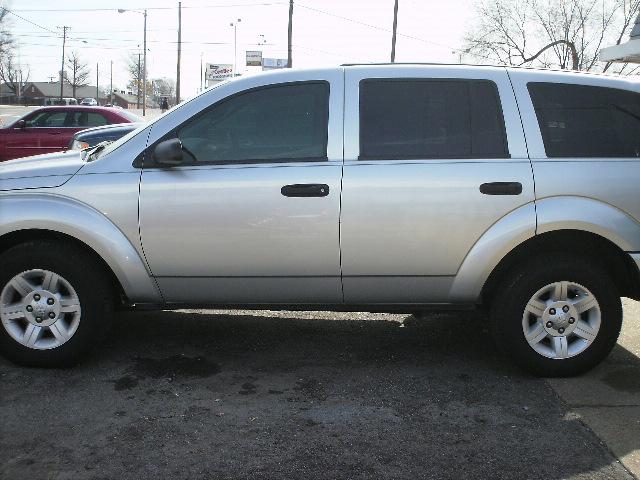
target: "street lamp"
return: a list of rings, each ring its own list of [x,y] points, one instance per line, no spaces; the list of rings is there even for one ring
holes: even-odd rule
[[[234,22],[230,23],[230,26],[234,28],[234,53],[233,70],[233,74],[235,78],[236,72],[237,48],[237,24],[241,22],[241,18],[238,18],[236,22]]]
[[[144,16],[144,28],[143,51],[143,116],[147,115],[146,114],[146,72],[147,74],[146,66],[147,46],[146,48],[147,26],[147,10],[142,11],[138,10],[118,9],[118,13],[133,12],[141,14]]]

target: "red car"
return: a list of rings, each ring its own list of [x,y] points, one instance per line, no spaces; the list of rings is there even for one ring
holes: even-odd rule
[[[75,133],[89,127],[142,121],[141,118],[124,110],[102,107],[72,106],[54,106],[40,108],[33,111],[5,127],[0,128],[0,161],[29,156],[66,150],[71,139]]]

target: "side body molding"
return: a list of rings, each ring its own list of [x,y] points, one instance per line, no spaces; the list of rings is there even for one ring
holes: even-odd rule
[[[592,198],[573,196],[555,196],[541,199],[536,201],[538,226],[537,230],[538,234],[559,230],[580,230],[590,232],[601,236],[611,241],[624,251],[629,252],[640,252],[640,223],[622,210],[610,204]]]
[[[536,219],[536,210],[533,201],[512,211],[493,224],[480,238],[474,245],[464,259],[450,288],[448,301],[452,303],[475,303],[480,295],[483,285],[493,270],[508,253],[520,244],[535,235]]]
[[[122,286],[129,300],[133,303],[162,303],[162,297],[143,260],[136,249],[118,227],[107,217],[88,205],[59,195],[46,193],[17,193],[0,195],[2,206],[2,222],[0,226],[0,236],[13,232],[26,229],[48,230],[69,235],[89,246],[101,257],[112,270]]]

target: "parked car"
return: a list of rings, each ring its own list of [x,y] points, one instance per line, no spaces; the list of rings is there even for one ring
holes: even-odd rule
[[[56,152],[64,150],[68,147],[69,142],[75,133],[88,127],[119,123],[141,122],[141,118],[124,110],[120,111],[101,107],[45,107],[37,109],[8,125],[0,129],[0,161],[40,154]]]
[[[80,105],[87,106],[98,106],[98,103],[95,98],[93,98],[87,97],[89,98],[84,98],[80,103]]]
[[[78,101],[74,98],[64,98],[60,99],[56,98],[49,98],[45,100],[44,105],[47,106],[55,106],[74,105],[78,105]]]
[[[68,150],[80,150],[92,147],[102,142],[107,141],[109,142],[114,141],[129,133],[145,123],[125,123],[95,127],[79,131],[72,138],[69,143]]]
[[[428,65],[356,65],[330,69],[280,71],[236,79],[210,89],[142,128],[112,143],[87,150],[8,162],[0,167],[2,215],[0,221],[0,352],[15,363],[39,366],[71,365],[96,345],[118,305],[164,309],[202,306],[421,312],[429,308],[488,309],[496,343],[521,367],[537,375],[562,376],[582,373],[602,361],[615,345],[622,323],[621,295],[640,300],[640,83],[611,76],[512,68]],[[460,322],[454,328],[461,335],[476,335],[477,324]]]

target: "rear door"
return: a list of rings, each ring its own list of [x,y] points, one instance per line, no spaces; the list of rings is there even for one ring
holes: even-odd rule
[[[463,260],[472,247],[489,228],[508,213],[528,204],[531,228],[535,226],[533,179],[515,99],[506,71],[500,68],[474,68],[439,66],[382,67],[347,67],[345,89],[345,153],[341,221],[341,243],[344,294],[346,303],[438,303],[450,301],[449,290]]]

